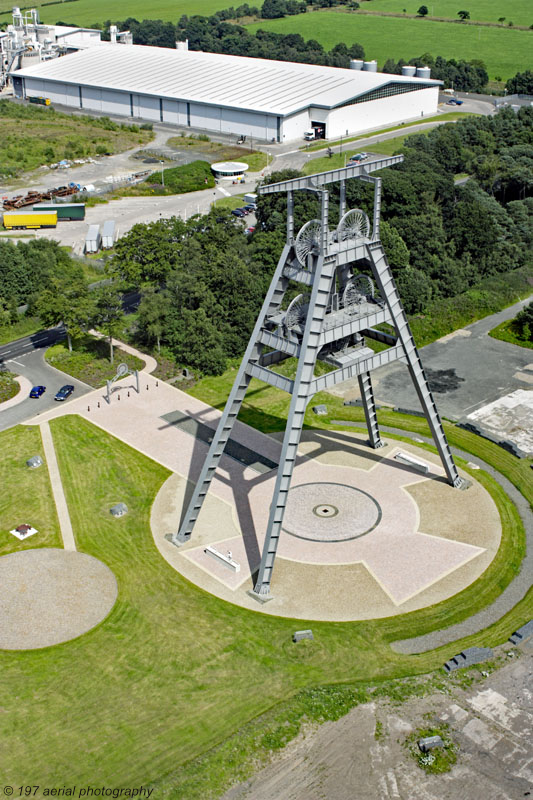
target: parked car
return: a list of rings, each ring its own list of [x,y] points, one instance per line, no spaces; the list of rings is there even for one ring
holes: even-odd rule
[[[251,235],[255,230],[255,226],[250,226],[246,228],[244,232],[247,235]]]
[[[459,106],[463,104],[464,101],[457,98],[452,98],[445,104],[450,105],[455,105]]]
[[[256,209],[257,208],[256,204],[248,204],[242,207],[249,213],[253,213]]]
[[[354,155],[350,157],[349,161],[353,163],[358,163],[364,161],[367,157],[368,159],[368,154],[362,152]]]
[[[240,208],[238,208],[231,211],[231,214],[237,217],[241,218],[247,215],[246,214],[241,208]]]
[[[46,390],[46,387],[41,385],[37,385],[39,386],[34,386],[31,390],[29,396],[31,398],[38,398],[42,396]]]
[[[64,385],[57,393],[54,399],[57,401],[63,401],[69,397],[73,392],[75,387],[72,385]]]

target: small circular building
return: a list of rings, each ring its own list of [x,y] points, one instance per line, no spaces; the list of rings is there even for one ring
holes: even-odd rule
[[[211,165],[211,168],[214,175],[215,179],[221,180],[244,181],[244,174],[249,168],[248,164],[241,162],[216,162]]]

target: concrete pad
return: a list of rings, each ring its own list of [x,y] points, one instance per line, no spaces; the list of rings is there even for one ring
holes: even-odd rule
[[[475,421],[484,429],[502,439],[506,439],[514,443],[523,451],[529,455],[533,455],[533,390],[519,389],[488,404],[468,415],[468,419]]]
[[[79,552],[49,548],[40,548],[13,553],[0,557],[0,583],[2,587],[0,598],[0,648],[11,650],[21,650],[41,648],[70,640],[90,630],[108,615],[116,601],[118,590],[116,580],[110,569],[96,558]]]

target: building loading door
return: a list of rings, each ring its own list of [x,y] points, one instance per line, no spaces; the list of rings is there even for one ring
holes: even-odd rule
[[[315,132],[315,139],[326,139],[326,123],[323,122],[311,121],[311,126]]]

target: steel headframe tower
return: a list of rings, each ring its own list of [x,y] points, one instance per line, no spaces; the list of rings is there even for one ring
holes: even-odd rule
[[[290,393],[291,400],[260,566],[252,594],[262,601],[269,600],[272,575],[286,505],[307,405],[315,394],[357,375],[371,448],[382,447],[371,381],[372,370],[397,360],[407,365],[450,484],[459,489],[463,482],[457,471],[385,253],[379,238],[381,180],[370,173],[401,162],[404,156],[394,156],[309,176],[263,186],[258,189],[259,195],[287,192],[287,229],[286,242],[194,492],[179,531],[172,538],[177,546],[188,541],[236,419],[252,376]],[[372,227],[366,214],[358,209],[346,210],[346,179],[355,178],[374,185],[374,204]],[[294,191],[314,192],[320,199],[320,218],[308,222],[294,235]],[[335,231],[329,229],[327,185],[340,183],[340,219]],[[268,368],[290,357],[298,358],[296,376],[292,381]],[[282,310],[283,300],[292,281],[305,289]],[[317,358],[336,368],[318,378],[314,374]],[[387,344],[388,348],[377,353],[365,346],[365,337]],[[374,327],[382,322],[392,325],[397,335],[385,334]],[[357,272],[357,264],[374,278]],[[374,297],[374,280],[380,293]]]

